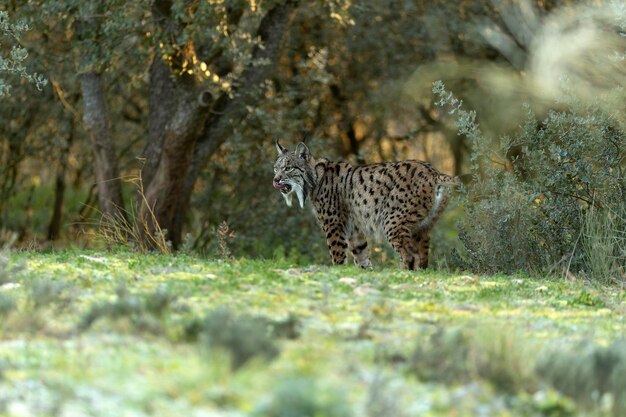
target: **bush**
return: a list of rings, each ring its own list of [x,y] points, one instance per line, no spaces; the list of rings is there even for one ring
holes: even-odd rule
[[[440,328],[425,342],[420,342],[416,348],[409,362],[410,369],[423,381],[443,383],[447,384],[458,383],[467,383],[478,378],[490,383],[494,388],[507,393],[513,393],[534,387],[534,376],[527,366],[527,360],[518,341],[508,333],[498,329],[489,330],[485,329],[470,333],[457,329],[448,329]]]
[[[9,258],[4,253],[0,252],[0,285],[11,283],[15,282],[15,276],[19,269],[19,267],[14,267],[9,264]]]
[[[585,253],[585,245],[580,242],[586,215],[592,210],[605,216],[610,212],[616,213],[615,218],[624,219],[624,205],[619,203],[626,200],[626,130],[619,120],[596,103],[585,105],[573,99],[568,101],[565,110],[552,110],[542,122],[528,108],[526,121],[515,136],[502,138],[496,143],[483,136],[475,120],[476,114],[462,109],[462,103],[445,90],[443,83],[436,82],[432,91],[440,98],[438,104],[449,108],[451,114],[456,114],[459,133],[467,136],[471,143],[471,168],[476,179],[463,193],[464,215],[459,224],[459,236],[465,248],[465,267],[478,271],[493,272],[497,271],[512,272],[522,270],[532,273],[551,273],[557,269],[583,271],[590,259]],[[605,250],[603,256],[613,256],[618,249],[614,247]],[[615,94],[624,95],[624,91],[618,90]]]
[[[537,366],[537,371],[542,378],[551,384],[557,389],[587,407],[600,406],[603,401],[609,401],[614,416],[626,416],[626,346],[622,340],[609,346],[597,346],[589,343],[585,343],[566,350],[562,348],[552,350],[543,356]]]
[[[107,318],[114,321],[129,321],[132,330],[141,331],[156,334],[164,333],[162,321],[165,312],[169,311],[176,298],[175,296],[163,288],[159,288],[152,293],[143,298],[137,295],[129,293],[125,286],[120,286],[116,291],[117,298],[112,301],[103,302],[93,305],[83,316],[78,326],[81,331],[86,331],[91,327],[99,320]]]
[[[0,318],[7,315],[16,308],[17,302],[15,298],[8,294],[0,292]]]
[[[70,283],[59,281],[54,281],[44,278],[39,280],[35,280],[28,283],[29,289],[29,299],[33,304],[34,309],[56,304],[64,308],[70,302],[72,297],[71,293],[74,287]]]
[[[339,396],[336,391],[320,388],[319,384],[315,381],[309,378],[299,377],[301,378],[292,378],[283,382],[278,386],[273,394],[272,398],[268,403],[260,405],[253,414],[254,417],[351,417],[352,413],[349,406],[344,399]]]
[[[246,364],[250,360],[255,357],[262,357],[270,360],[278,356],[279,350],[272,338],[271,327],[265,318],[243,315],[236,315],[226,308],[218,308],[201,320],[195,320],[187,325],[186,334],[189,340],[198,341],[210,349],[225,349],[231,356],[231,365],[234,371]]]
[[[584,218],[582,237],[582,246],[585,258],[586,274],[591,280],[607,284],[614,284],[620,281],[622,277],[626,277],[626,203],[621,203],[614,209],[598,210],[592,207],[587,212]]]

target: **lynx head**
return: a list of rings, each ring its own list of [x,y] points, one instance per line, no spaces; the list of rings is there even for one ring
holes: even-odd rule
[[[295,152],[290,152],[276,140],[276,146],[278,153],[278,157],[274,165],[274,171],[273,186],[280,191],[288,206],[292,205],[293,193],[297,196],[300,205],[303,209],[307,198],[314,188],[315,182],[315,174],[311,164],[312,159],[308,147],[302,142],[297,145]]]

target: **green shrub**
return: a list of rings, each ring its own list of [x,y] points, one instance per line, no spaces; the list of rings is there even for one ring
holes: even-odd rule
[[[559,348],[551,350],[540,359],[537,368],[538,374],[558,390],[572,398],[582,405],[589,407],[598,406],[609,398],[614,417],[626,415],[626,344],[622,340],[607,346],[599,346],[589,343],[584,343],[568,349]]]
[[[626,200],[626,132],[619,120],[596,103],[586,105],[572,99],[563,104],[564,110],[553,110],[540,122],[528,108],[526,120],[515,136],[502,138],[496,142],[488,139],[481,132],[475,120],[476,114],[462,109],[462,103],[445,90],[443,83],[437,81],[432,90],[439,98],[438,104],[450,108],[450,113],[455,114],[459,133],[467,136],[471,144],[471,169],[477,179],[467,187],[462,197],[465,213],[459,223],[459,236],[464,246],[466,267],[479,271],[492,272],[496,271],[511,272],[522,270],[532,273],[547,273],[564,270],[582,271],[589,260],[585,255],[584,245],[579,244],[586,216],[590,210],[604,211],[617,210],[624,213],[619,203]],[[596,255],[607,256],[615,251],[611,249]],[[615,93],[626,95],[620,90]]]
[[[404,381],[394,380],[382,375],[376,375],[369,384],[367,398],[365,405],[365,416],[370,417],[388,416],[401,417],[412,415],[407,409],[405,401],[406,397],[412,397],[412,393],[408,395],[401,390],[404,385]]]
[[[0,252],[0,285],[16,282],[15,278],[16,274],[20,268],[20,267],[11,266],[9,263],[9,258],[4,253]]]
[[[584,261],[586,275],[593,281],[608,284],[619,282],[626,276],[626,203],[620,203],[616,208],[600,209],[592,208],[587,210],[584,220],[582,236],[582,246],[584,254]]]
[[[578,305],[590,307],[594,307],[599,308],[604,307],[605,304],[602,299],[590,292],[586,290],[582,290],[578,296],[573,298],[568,301],[568,305]]]
[[[28,282],[29,292],[29,299],[33,304],[34,308],[41,308],[53,304],[57,304],[65,307],[70,300],[71,296],[72,285],[68,283],[59,281],[53,281],[46,278],[39,279]]]
[[[234,371],[245,364],[254,357],[260,357],[270,360],[278,356],[279,350],[272,337],[272,329],[267,320],[263,318],[246,315],[237,315],[225,308],[217,308],[203,319],[193,321],[187,325],[185,332],[188,340],[197,341],[210,349],[223,349],[231,355],[231,365]]]
[[[519,345],[518,340],[509,333],[496,329],[483,329],[469,332],[458,329],[451,329],[439,328],[427,341],[418,343],[409,363],[410,369],[423,381],[449,384],[456,383],[467,383],[478,378],[489,383],[495,388],[503,392],[512,393],[522,390],[527,390],[535,385],[534,376],[527,366],[527,359],[524,355],[523,347]]]
[[[17,302],[11,295],[0,292],[0,317],[6,316],[8,314],[16,308]]]
[[[468,362],[469,350],[469,342],[466,334],[457,329],[449,330],[439,329],[424,343],[419,343],[413,353],[410,363],[413,370],[421,380],[434,382],[449,383],[470,380],[471,373]]]
[[[257,409],[252,415],[255,417],[348,417],[352,416],[351,409],[344,399],[337,392],[325,387],[320,387],[316,381],[310,378],[301,377],[297,378],[291,378],[282,382],[275,390],[270,401],[257,407]]]
[[[164,288],[159,288],[152,293],[143,297],[130,293],[125,286],[120,286],[116,291],[117,296],[115,300],[94,304],[82,317],[78,327],[82,331],[86,331],[91,327],[99,320],[107,318],[114,321],[128,321],[132,330],[141,331],[156,334],[160,334],[164,332],[162,321],[164,314],[169,310],[176,299],[176,297]]]
[[[170,291],[165,287],[159,287],[153,292],[147,295],[144,300],[144,308],[146,312],[156,317],[161,317],[170,309],[177,299],[177,296]]]

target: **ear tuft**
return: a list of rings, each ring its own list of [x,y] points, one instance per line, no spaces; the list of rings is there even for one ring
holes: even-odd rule
[[[284,153],[288,152],[288,151],[284,146],[279,143],[279,138],[277,135],[275,138],[275,143],[277,151],[279,156]]]
[[[297,145],[295,153],[297,157],[302,158],[300,159],[308,160],[310,156],[310,153],[308,147],[303,143],[305,142],[301,142]]]

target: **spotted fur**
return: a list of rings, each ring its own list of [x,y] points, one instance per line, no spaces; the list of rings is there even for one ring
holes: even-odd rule
[[[428,267],[428,255],[431,229],[445,208],[449,197],[448,187],[459,183],[458,178],[441,173],[426,162],[414,160],[398,162],[391,162],[354,166],[347,162],[332,162],[326,159],[317,159],[312,156],[304,143],[298,144],[295,152],[290,152],[276,141],[278,157],[275,163],[273,185],[282,195],[290,207],[295,194],[302,209],[310,199],[318,221],[324,232],[333,264],[345,264],[347,248],[352,254],[356,265],[365,268],[371,267],[367,246],[366,234],[372,234],[386,238],[399,255],[404,266],[409,269]]]

